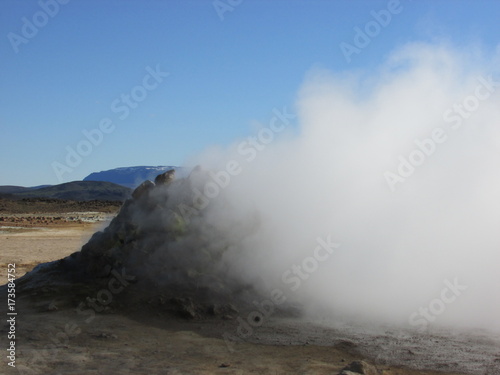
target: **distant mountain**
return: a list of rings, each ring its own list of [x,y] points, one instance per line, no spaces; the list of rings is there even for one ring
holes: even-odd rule
[[[21,188],[14,192],[4,193],[15,199],[26,198],[45,198],[82,201],[96,200],[119,201],[123,201],[131,196],[131,189],[126,187],[108,182],[90,181],[76,181],[67,183],[34,189],[30,188]],[[0,186],[0,192],[4,192],[1,190],[6,186]]]
[[[32,187],[27,187],[8,185],[0,186],[0,198],[4,198],[12,200],[27,198],[40,198],[83,201],[98,200],[102,201],[106,200],[111,201],[123,201],[130,197],[132,190],[146,180],[154,180],[156,176],[167,171],[172,169],[176,170],[176,177],[186,177],[188,172],[186,168],[171,166],[136,166],[119,168],[93,173],[85,177],[83,181],[76,181],[55,185],[43,185]]]
[[[175,168],[177,177],[183,177],[187,173],[185,168],[172,166],[135,166],[133,167],[124,167],[98,172],[92,173],[83,179],[83,181],[105,181],[114,183],[133,189],[146,180],[154,180],[157,175]]]

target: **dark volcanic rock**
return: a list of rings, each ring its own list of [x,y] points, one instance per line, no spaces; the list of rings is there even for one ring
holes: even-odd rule
[[[173,169],[161,174],[160,174],[156,177],[154,182],[156,186],[165,185],[166,185],[173,181],[175,177],[175,169],[174,171]]]
[[[372,365],[364,361],[353,361],[341,371],[339,375],[356,375],[360,374],[365,375],[379,375],[379,373],[377,369]]]
[[[103,295],[112,296],[113,304],[118,304],[121,308],[133,310],[142,306],[189,319],[210,316],[231,319],[238,311],[252,308],[251,301],[262,299],[253,287],[242,283],[231,271],[228,264],[224,262],[224,254],[231,249],[236,249],[235,241],[241,241],[228,233],[248,232],[240,227],[241,223],[229,220],[222,229],[211,223],[208,213],[214,200],[202,208],[193,203],[209,177],[208,173],[198,169],[187,178],[174,179],[174,170],[168,171],[156,177],[156,184],[148,180],[142,183],[132,194],[133,198],[125,201],[117,215],[103,231],[96,232],[80,251],[62,260],[39,267],[19,280],[20,289],[25,288],[36,293],[37,289],[50,286],[59,300],[65,290],[74,290],[74,286],[91,291],[82,293],[92,298],[83,300],[96,304]],[[110,311],[114,307],[105,305],[101,311]]]
[[[132,196],[134,199],[138,199],[149,191],[155,187],[155,185],[152,181],[148,180],[146,180],[133,191]]]
[[[170,299],[170,304],[175,310],[177,314],[181,317],[188,319],[192,319],[197,317],[197,313],[195,308],[195,304],[193,302],[191,298],[174,297]]]

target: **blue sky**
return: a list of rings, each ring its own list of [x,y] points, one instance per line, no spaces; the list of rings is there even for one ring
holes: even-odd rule
[[[399,1],[324,0],[315,1],[203,0],[194,1],[180,0],[106,0],[1,0],[0,5],[0,169],[0,184],[30,186],[80,180],[92,172],[118,167],[140,165],[180,165],[192,155],[214,145],[226,146],[235,140],[254,134],[254,121],[268,122],[275,107],[293,109],[297,93],[308,71],[319,66],[337,72],[359,71],[369,74],[396,48],[413,41],[447,42],[460,49],[479,44],[486,49],[494,49],[499,43],[500,1]],[[372,11],[379,12],[391,6],[399,12],[391,13],[391,20],[370,38],[370,42],[348,60],[340,47],[342,43],[354,44],[356,26],[363,29],[374,20]],[[98,129],[101,122],[107,119],[111,121],[89,150],[82,146],[83,155],[70,166],[66,161],[70,149],[76,151],[82,141],[89,142],[82,132]],[[121,95],[132,95],[139,99],[126,102]],[[150,77],[152,69],[161,72],[159,78]],[[66,168],[55,172],[53,163]]]

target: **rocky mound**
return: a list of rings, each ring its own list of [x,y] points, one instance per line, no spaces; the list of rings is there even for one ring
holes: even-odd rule
[[[126,200],[118,214],[103,231],[95,233],[81,250],[62,260],[40,265],[16,282],[21,295],[27,295],[40,306],[63,306],[83,308],[82,299],[97,312],[116,307],[127,310],[150,308],[163,311],[187,318],[193,318],[212,315],[229,318],[238,310],[251,308],[250,302],[258,298],[256,289],[238,280],[226,259],[226,252],[235,247],[237,238],[221,234],[221,227],[212,225],[209,215],[209,207],[196,206],[196,195],[210,176],[197,167],[187,178],[175,179],[175,171],[171,170],[157,176],[154,182],[147,180],[134,190],[131,199]],[[244,224],[229,219],[224,228],[228,232]],[[225,204],[215,200],[209,204]]]

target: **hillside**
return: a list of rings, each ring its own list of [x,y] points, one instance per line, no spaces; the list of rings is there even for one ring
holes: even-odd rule
[[[4,185],[0,186],[0,194],[15,194],[28,191],[37,189],[52,186],[50,185],[43,185],[31,187],[27,187],[10,185]]]
[[[6,221],[14,221],[6,218],[4,216],[24,214],[43,214],[34,218],[38,220],[43,217],[48,213],[100,212],[107,213],[114,213],[118,211],[123,202],[114,200],[112,201],[94,200],[82,201],[42,198],[5,199],[0,197],[0,221],[4,226]]]
[[[14,193],[10,193],[11,197],[16,199],[25,198],[44,198],[68,200],[88,201],[92,200],[123,201],[129,197],[131,192],[129,188],[108,182],[86,181],[76,181],[37,189],[22,189]]]

